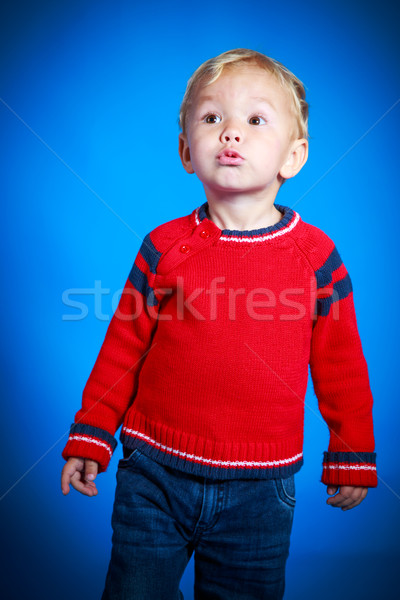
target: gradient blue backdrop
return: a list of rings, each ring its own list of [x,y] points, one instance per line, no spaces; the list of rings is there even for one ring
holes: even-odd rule
[[[209,3],[167,2],[12,2],[2,4],[0,42],[1,211],[2,249],[1,369],[2,373],[1,434],[2,599],[59,600],[100,598],[111,545],[111,514],[119,445],[107,474],[98,477],[99,496],[93,500],[73,492],[66,498],[60,492],[61,451],[112,313],[112,296],[122,287],[145,234],[162,222],[188,213],[205,200],[201,184],[182,170],[177,151],[177,115],[188,77],[201,62],[235,46],[257,49],[282,61],[306,83],[310,108],[310,158],[304,170],[281,190],[278,202],[294,207],[304,219],[323,229],[333,238],[352,277],[358,322],[374,394],[379,485],[359,508],[345,513],[325,506],[326,490],[320,481],[322,451],[326,448],[329,432],[319,416],[311,382],[306,397],[305,465],[297,478],[298,498],[287,577],[287,599],[397,598],[400,489],[397,449],[399,424],[398,357],[398,190],[399,80],[398,9],[391,2],[264,2],[251,0]],[[74,321],[64,319],[80,312],[62,303],[63,293],[70,288],[93,288],[96,280],[109,291],[95,307],[93,293],[74,296],[89,307],[86,318]],[[186,599],[192,599],[193,566],[191,561],[181,583]]]

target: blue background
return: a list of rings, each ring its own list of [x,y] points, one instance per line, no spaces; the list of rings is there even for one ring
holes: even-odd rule
[[[264,2],[207,2],[69,2],[2,3],[0,40],[1,216],[2,258],[1,362],[2,378],[1,427],[2,597],[40,599],[100,598],[111,545],[111,514],[119,445],[107,474],[98,477],[99,495],[93,500],[73,492],[66,498],[60,492],[61,453],[85,383],[101,346],[112,311],[112,298],[125,281],[144,235],[160,223],[191,212],[206,199],[200,183],[183,171],[178,155],[178,110],[189,76],[202,61],[234,47],[249,47],[281,60],[306,83],[310,108],[310,157],[303,171],[280,191],[278,202],[295,208],[304,220],[318,226],[333,238],[352,277],[358,322],[375,400],[374,412],[380,481],[361,506],[345,513],[325,506],[326,492],[320,480],[322,451],[327,447],[328,431],[318,414],[311,382],[306,397],[305,464],[297,479],[297,506],[287,576],[287,599],[397,598],[400,487],[397,451],[399,413],[398,358],[398,174],[399,88],[398,8],[390,2]],[[109,291],[95,307],[93,294],[73,296],[88,305],[86,318],[68,321],[65,316],[80,313],[62,302],[63,293],[70,288],[93,288],[96,280]],[[186,599],[192,598],[193,566],[191,561],[181,583]]]

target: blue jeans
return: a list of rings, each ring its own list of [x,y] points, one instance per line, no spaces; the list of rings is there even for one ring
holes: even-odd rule
[[[135,449],[129,458],[119,460],[116,493],[112,519],[113,533],[112,554],[102,600],[183,600],[183,595],[179,588],[180,580],[193,552],[195,569],[195,600],[278,600],[283,598],[285,582],[285,566],[288,555],[295,502],[294,495],[294,476],[284,479],[247,479],[213,480],[189,474],[161,465]]]

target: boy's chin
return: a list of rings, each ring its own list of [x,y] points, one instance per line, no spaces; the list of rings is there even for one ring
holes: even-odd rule
[[[206,192],[208,191],[212,194],[224,196],[229,195],[235,196],[240,195],[249,196],[253,195],[258,197],[264,193],[268,195],[274,191],[278,191],[281,185],[280,181],[277,180],[268,185],[262,184],[258,185],[245,185],[233,182],[213,182],[212,185],[203,183],[204,188]]]

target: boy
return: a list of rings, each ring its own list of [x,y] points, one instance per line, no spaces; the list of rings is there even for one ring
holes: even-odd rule
[[[324,455],[322,482],[328,485],[328,504],[347,510],[359,504],[377,483],[372,420],[372,401],[367,368],[357,329],[350,278],[331,239],[320,230],[303,222],[296,211],[274,203],[281,184],[299,172],[308,158],[307,123],[308,111],[303,84],[281,64],[255,51],[236,48],[202,64],[189,80],[180,113],[179,153],[184,169],[202,180],[207,201],[188,215],[161,225],[145,236],[84,392],[82,409],[77,413],[63,456],[67,461],[62,474],[62,491],[67,494],[70,485],[89,497],[98,494],[94,481],[98,472],[105,471],[116,444],[113,435],[120,425],[125,457],[119,462],[113,518],[113,548],[103,599],[180,599],[179,582],[191,554],[195,551],[195,597],[203,599],[282,599],[294,505],[294,475],[302,466],[304,400],[309,365],[321,412],[330,429],[330,444]]]

